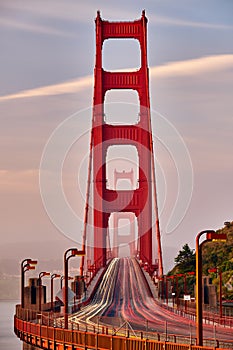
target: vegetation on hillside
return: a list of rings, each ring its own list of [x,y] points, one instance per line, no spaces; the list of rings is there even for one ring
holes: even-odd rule
[[[169,271],[168,275],[172,275],[187,274],[186,281],[186,292],[192,296],[194,296],[194,292],[195,276],[191,275],[190,276],[186,273],[191,272],[195,272],[195,254],[194,250],[191,249],[187,243],[186,243],[179,252],[175,260],[176,265],[174,267],[171,271]],[[184,276],[180,276],[177,280],[178,286],[178,291],[179,297],[183,297],[185,291],[184,290]]]
[[[217,233],[222,233],[227,235],[227,242],[210,242],[203,246],[203,274],[208,275],[208,269],[217,267],[222,273],[223,287],[223,299],[229,299],[233,300],[233,239],[233,222],[228,224],[223,228],[218,230]],[[216,286],[219,291],[219,279],[217,273],[211,273],[212,281]]]
[[[227,242],[209,242],[203,245],[202,251],[203,269],[203,275],[210,275],[212,278],[212,283],[216,285],[219,292],[219,277],[217,273],[209,273],[208,270],[214,268],[218,268],[218,270],[222,272],[223,289],[222,287],[223,294],[223,298],[228,300],[231,299],[233,300],[233,222],[231,222],[227,224],[226,223],[225,227],[216,231],[217,233],[222,234],[222,233],[227,235]],[[175,265],[173,269],[169,271],[168,275],[184,274],[188,272],[195,271],[195,251],[191,249],[187,243],[186,243],[179,252],[175,260]],[[187,279],[187,292],[192,295],[194,291],[195,277],[189,276]],[[184,293],[183,288],[184,282],[180,276],[179,281],[179,288],[181,291],[181,297]]]

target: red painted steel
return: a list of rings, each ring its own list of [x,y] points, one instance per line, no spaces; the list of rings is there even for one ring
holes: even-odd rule
[[[113,236],[113,247],[112,251],[113,253],[113,257],[119,257],[119,245],[122,244],[126,244],[128,243],[130,250],[130,256],[135,258],[136,254],[136,244],[135,229],[134,214],[129,212],[127,213],[123,212],[119,212],[117,213],[113,213],[113,229],[114,227]],[[130,182],[132,188],[133,188],[134,182],[134,177],[133,168],[132,170],[127,172],[125,171],[120,172],[115,169],[114,172],[114,189],[116,189],[117,183],[119,179],[128,179]],[[119,232],[119,220],[122,219],[128,219],[130,223],[129,227],[130,227],[128,235],[120,235]]]
[[[99,12],[97,13],[96,24],[96,54],[93,111],[93,123],[92,127],[93,141],[93,166],[94,188],[94,261],[101,260],[101,266],[106,266],[106,241],[109,217],[112,212],[131,212],[136,215],[138,223],[139,247],[139,258],[150,265],[152,264],[152,165],[153,158],[152,141],[150,119],[150,111],[147,54],[147,19],[143,10],[141,19],[130,22],[110,22],[102,19]],[[128,191],[107,190],[106,186],[106,155],[109,146],[114,145],[126,145],[124,144],[134,145],[137,149],[139,161],[139,186],[136,190]],[[139,70],[132,72],[108,72],[103,70],[102,63],[102,48],[104,40],[110,38],[133,38],[139,41],[141,52],[141,66]],[[112,89],[132,89],[138,92],[140,104],[140,119],[138,123],[134,125],[110,125],[105,123],[104,116],[104,107],[105,93]],[[159,240],[158,246],[161,247]]]
[[[135,258],[136,254],[136,246],[135,241],[136,243],[135,235],[135,231],[134,214],[130,213],[114,213],[114,220],[113,218],[114,223],[114,227],[113,246],[113,257],[119,257],[119,245],[122,244],[128,244],[130,249],[130,256]],[[121,220],[122,219],[128,219],[130,223],[129,225],[130,229],[129,234],[127,235],[119,235],[119,220]]]
[[[134,336],[133,338],[108,334],[107,328],[103,327],[102,330],[103,333],[97,333],[81,330],[71,330],[42,325],[31,322],[24,321],[15,317],[14,320],[14,327],[16,335],[23,341],[37,348],[59,350],[64,350],[82,349],[84,348],[100,350],[117,349],[127,350],[128,349],[136,349],[159,350],[165,349],[170,350],[213,350],[217,347],[205,346],[198,346],[187,344],[182,344],[165,341],[160,341],[144,338],[137,338]],[[222,348],[218,347],[218,350],[225,350]]]

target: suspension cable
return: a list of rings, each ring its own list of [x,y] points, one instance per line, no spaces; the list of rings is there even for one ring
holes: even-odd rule
[[[148,129],[150,140],[150,151],[152,155],[151,159],[152,167],[152,175],[153,191],[154,205],[156,221],[155,229],[156,233],[156,237],[158,246],[158,254],[159,268],[158,266],[159,272],[159,276],[163,276],[163,263],[162,256],[161,239],[160,230],[159,219],[158,208],[157,197],[156,184],[155,163],[153,144],[152,130],[152,126],[150,110],[149,88],[149,83],[148,78],[149,74],[149,70],[146,66],[147,72],[147,74],[145,74],[146,78],[146,85],[148,86],[147,105],[148,109],[147,113],[148,117],[148,123],[149,131]],[[144,44],[146,48],[146,43],[145,39],[146,37],[144,34],[143,39],[144,37]]]
[[[84,252],[86,247],[87,231],[88,218],[89,208],[89,199],[90,195],[91,175],[91,170],[93,151],[93,129],[92,127],[91,133],[89,149],[89,153],[88,170],[88,177],[87,181],[86,198],[85,202],[84,221],[83,240],[82,245],[82,249]],[[80,273],[81,277],[83,275],[84,267],[84,262],[85,256],[82,256],[81,261],[80,269]]]

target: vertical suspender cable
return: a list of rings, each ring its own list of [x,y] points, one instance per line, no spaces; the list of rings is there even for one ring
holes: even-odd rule
[[[146,83],[148,87],[147,103],[148,113],[148,121],[149,129],[148,131],[150,139],[150,151],[152,155],[152,174],[153,190],[154,194],[153,199],[154,197],[154,202],[156,221],[156,228],[155,226],[156,233],[156,237],[158,246],[158,250],[159,272],[159,276],[163,276],[163,266],[162,255],[161,240],[160,231],[159,220],[158,207],[157,200],[156,183],[155,166],[155,162],[153,146],[152,129],[150,111],[149,89],[149,78],[148,80],[149,71],[147,66],[147,62],[145,62],[145,68],[147,71],[145,75],[146,77]],[[146,33],[145,33],[144,33],[143,38],[144,42],[143,43],[145,49],[144,51],[146,55],[147,53],[146,37]],[[144,32],[145,32],[146,29],[145,24],[146,26],[145,20],[146,20],[144,16],[145,12],[143,10],[143,15],[144,19],[143,28]]]
[[[93,143],[93,127],[91,133],[91,138],[90,142],[89,151],[88,171],[87,187],[86,192],[85,210],[84,215],[84,228],[83,235],[82,250],[85,251],[86,251],[86,247],[87,231],[88,217],[89,207],[90,187],[91,183],[91,171],[92,163]],[[80,273],[81,277],[83,275],[84,267],[84,262],[85,256],[82,256],[81,261],[80,269]]]

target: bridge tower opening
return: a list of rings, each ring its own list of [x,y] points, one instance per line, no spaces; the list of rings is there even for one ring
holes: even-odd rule
[[[137,243],[136,231],[135,214],[131,212],[117,212],[112,214],[113,216],[113,234],[112,253],[113,257],[119,257],[121,256],[120,252],[124,250],[126,251],[126,245],[129,251],[128,256],[133,257],[137,256],[137,250],[136,241]],[[129,171],[118,171],[114,168],[114,189],[117,189],[117,185],[119,181],[124,180],[128,180],[130,184],[130,189],[134,189],[134,183],[135,181],[133,168]],[[123,226],[121,224],[123,220]],[[123,253],[124,257],[126,255]]]
[[[139,259],[144,263],[152,264],[152,185],[154,164],[150,114],[149,83],[149,78],[147,60],[147,20],[144,10],[140,19],[133,21],[110,22],[102,19],[98,10],[96,20],[96,56],[94,76],[94,87],[92,133],[92,157],[93,179],[93,204],[94,240],[94,261],[98,262],[98,266],[105,266],[107,261],[107,243],[109,218],[112,213],[132,213],[136,216],[138,225]],[[115,145],[127,145],[136,146],[139,162],[138,166],[139,172],[137,188],[132,190],[124,190],[108,189],[106,183],[106,156],[109,147]],[[139,42],[140,52],[140,67],[133,71],[107,71],[103,69],[102,50],[104,41],[109,39],[134,39]],[[105,96],[109,90],[134,90],[138,94],[139,104],[139,117],[136,124],[107,124],[105,120],[104,111]],[[160,275],[162,271],[162,260],[160,238],[159,231],[156,236],[159,249]]]

